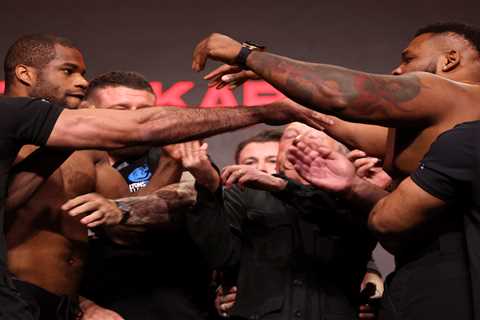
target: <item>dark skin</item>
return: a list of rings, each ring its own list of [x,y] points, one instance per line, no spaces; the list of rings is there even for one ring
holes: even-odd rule
[[[385,136],[385,129],[371,127],[376,132],[369,137],[370,144],[376,145],[377,155],[384,155],[385,167],[400,180],[415,170],[419,162],[439,134],[462,122],[480,119],[478,104],[480,97],[480,64],[478,51],[466,40],[458,35],[446,33],[437,35],[425,34],[416,37],[403,52],[400,65],[392,72],[394,76],[370,74],[329,65],[302,62],[264,52],[253,52],[248,56],[247,65],[254,73],[272,84],[289,98],[313,109],[337,116],[345,120],[378,125],[393,128]],[[402,248],[405,238],[412,237],[412,231],[431,219],[442,220],[441,210],[431,209],[442,207],[438,199],[432,199],[423,193],[421,197],[408,197],[413,203],[409,207],[398,194],[418,193],[412,181],[407,179],[401,186],[398,193],[387,200],[379,201],[388,193],[362,181],[353,181],[346,189],[346,197],[365,209],[367,214],[378,201],[378,205],[369,215],[369,225],[378,234],[381,243],[394,253],[407,248]],[[208,58],[232,64],[241,47],[238,42],[223,35],[213,34],[196,46],[193,59],[193,70],[201,70]],[[307,176],[313,168],[323,165],[313,161],[320,154],[312,147],[307,151],[306,169],[297,168]],[[350,139],[364,140],[361,129],[354,130],[355,126],[341,121],[337,136],[350,131]],[[216,79],[233,72],[225,67],[212,75]],[[435,223],[427,223],[426,227],[435,229]],[[336,191],[338,180],[329,189]],[[379,148],[386,139],[387,143],[384,150]],[[326,159],[331,153],[323,151]],[[426,203],[427,209],[419,208]],[[352,132],[359,136],[353,139]],[[372,141],[372,136],[379,137]],[[412,210],[404,210],[407,206]]]
[[[480,112],[475,106],[480,96],[478,69],[478,53],[462,38],[445,35],[424,34],[414,39],[403,53],[401,65],[393,71],[394,76],[370,74],[329,65],[307,63],[290,59],[265,52],[252,52],[247,59],[247,66],[259,76],[272,84],[288,97],[299,103],[319,111],[334,115],[345,120],[372,124],[395,128],[395,132],[390,133],[389,145],[382,151],[381,144],[387,139],[385,129],[370,127],[369,140],[365,140],[361,129],[355,130],[346,126],[343,122],[335,135],[335,125],[326,128],[335,137],[348,133],[346,140],[352,144],[360,141],[371,141],[354,147],[362,147],[367,153],[379,156],[385,154],[387,168],[401,176],[407,175],[415,169],[419,161],[438,134],[461,122],[478,119]],[[232,63],[240,48],[240,44],[234,40],[222,35],[214,34],[199,44],[194,53],[193,69],[198,70],[203,68],[207,58]],[[231,72],[223,70],[209,78],[218,78]],[[375,146],[372,153],[367,146]],[[358,138],[352,137],[352,132],[360,136]],[[430,74],[434,69],[436,75]]]
[[[74,218],[65,216],[60,209],[61,203],[74,196],[94,190],[96,177],[95,166],[99,159],[93,152],[79,152],[73,154],[69,151],[38,149],[34,146],[25,146],[19,151],[14,169],[18,173],[9,188],[9,196],[7,200],[7,210],[12,211],[7,217],[6,237],[7,241],[9,269],[20,279],[37,285],[55,294],[74,294],[77,290],[86,253],[87,232],[85,228]],[[15,80],[8,87],[7,96],[28,96],[37,97],[46,96],[73,109],[79,105],[88,83],[83,76],[86,72],[83,57],[78,50],[57,45],[55,58],[41,70],[29,66],[21,65],[17,66]]]

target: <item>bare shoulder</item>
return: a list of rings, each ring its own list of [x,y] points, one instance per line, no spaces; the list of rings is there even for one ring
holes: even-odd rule
[[[104,163],[108,163],[108,156],[107,152],[99,150],[84,150],[76,153],[81,153],[83,157],[87,158],[93,163],[96,165]]]

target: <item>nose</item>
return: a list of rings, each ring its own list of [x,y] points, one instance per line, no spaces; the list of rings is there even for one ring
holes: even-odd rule
[[[77,79],[75,86],[84,90],[88,87],[88,82],[83,75],[80,75]]]
[[[392,70],[391,74],[394,75],[399,75],[403,74],[402,66],[400,65],[398,66],[394,69]]]
[[[258,163],[257,168],[259,170],[263,172],[268,173],[266,162],[265,162],[261,161],[263,162]]]

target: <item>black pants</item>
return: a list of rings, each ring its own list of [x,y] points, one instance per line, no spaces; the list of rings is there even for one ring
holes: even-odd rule
[[[27,304],[33,317],[30,319],[41,320],[75,320],[80,318],[81,312],[79,305],[78,297],[62,296],[56,295],[43,289],[33,284],[16,279],[12,281]]]
[[[13,285],[11,279],[6,271],[0,272],[0,320],[33,320],[35,319],[26,301],[22,298],[20,294]]]
[[[451,233],[441,237],[433,244],[414,258],[401,261],[397,261],[397,269],[387,277],[382,308],[382,320],[424,320],[428,319],[443,320],[472,320],[472,312],[471,287],[463,235],[459,233]]]

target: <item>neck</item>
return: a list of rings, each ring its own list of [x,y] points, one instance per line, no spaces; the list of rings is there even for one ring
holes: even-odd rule
[[[10,97],[30,97],[30,95],[27,89],[22,87],[16,86],[14,85],[10,86],[6,83],[5,87],[5,91],[4,95]]]

